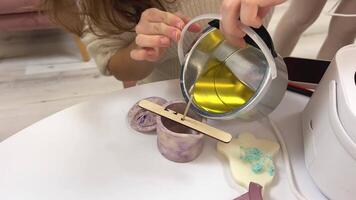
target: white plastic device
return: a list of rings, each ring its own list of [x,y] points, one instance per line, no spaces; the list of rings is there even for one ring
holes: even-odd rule
[[[339,50],[334,58],[312,97],[305,109],[302,116],[304,141],[305,159],[306,166],[313,180],[322,192],[330,199],[342,200],[353,199],[356,197],[356,45],[349,45]]]

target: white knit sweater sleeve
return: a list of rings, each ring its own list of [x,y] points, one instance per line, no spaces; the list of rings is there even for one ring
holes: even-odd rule
[[[113,35],[106,37],[100,37],[96,35],[88,30],[85,30],[81,38],[84,44],[86,44],[88,51],[90,55],[95,61],[98,68],[102,74],[107,75],[111,75],[107,68],[108,63],[111,57],[120,49],[125,47],[131,43],[135,39],[136,34],[132,32],[126,32],[122,34],[118,35]]]

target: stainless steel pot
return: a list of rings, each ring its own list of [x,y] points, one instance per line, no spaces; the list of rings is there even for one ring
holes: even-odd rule
[[[245,39],[248,44],[246,48],[237,48],[230,45],[226,42],[218,27],[219,21],[212,21],[209,26],[196,41],[190,50],[187,54],[183,54],[183,45],[184,35],[189,26],[195,22],[204,19],[212,19],[219,20],[221,16],[208,14],[196,17],[184,27],[181,40],[178,44],[178,52],[182,68],[180,77],[181,89],[184,97],[187,102],[192,101],[192,109],[202,116],[213,119],[228,119],[239,118],[248,120],[252,120],[264,117],[271,113],[278,105],[282,99],[287,88],[288,78],[286,66],[282,58],[275,53],[271,39],[268,33],[263,27],[259,29],[252,29],[248,27],[242,28],[247,34]]]

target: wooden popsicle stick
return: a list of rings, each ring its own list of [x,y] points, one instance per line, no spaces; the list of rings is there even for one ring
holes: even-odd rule
[[[201,122],[191,118],[187,116],[184,120],[182,120],[183,116],[183,115],[174,111],[167,109],[157,104],[151,102],[147,100],[142,100],[139,102],[139,106],[152,112],[161,116],[169,119],[202,133],[225,143],[229,143],[232,139],[232,135],[219,129],[213,127]]]

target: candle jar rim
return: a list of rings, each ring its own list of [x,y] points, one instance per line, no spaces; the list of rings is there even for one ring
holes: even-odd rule
[[[165,133],[168,133],[178,137],[185,138],[192,137],[198,139],[202,138],[204,135],[201,133],[195,130],[190,128],[176,122],[173,122],[183,127],[184,127],[189,130],[189,129],[193,132],[191,133],[177,132],[172,130],[165,125],[163,121],[164,120],[162,116],[158,115],[157,118],[157,126],[161,126],[161,127]],[[184,104],[184,109],[187,104],[185,101],[177,100],[175,101],[170,101],[163,105],[164,108],[167,108],[172,110],[170,106],[178,105],[180,104]],[[206,119],[203,117],[195,113],[191,110],[189,110],[187,116],[188,116],[194,119],[202,122],[206,122]],[[181,113],[183,113],[184,110],[180,111],[173,110],[175,111]],[[197,118],[195,118],[190,115],[194,114]],[[196,119],[199,118],[201,119]],[[170,119],[165,119],[168,120]]]

